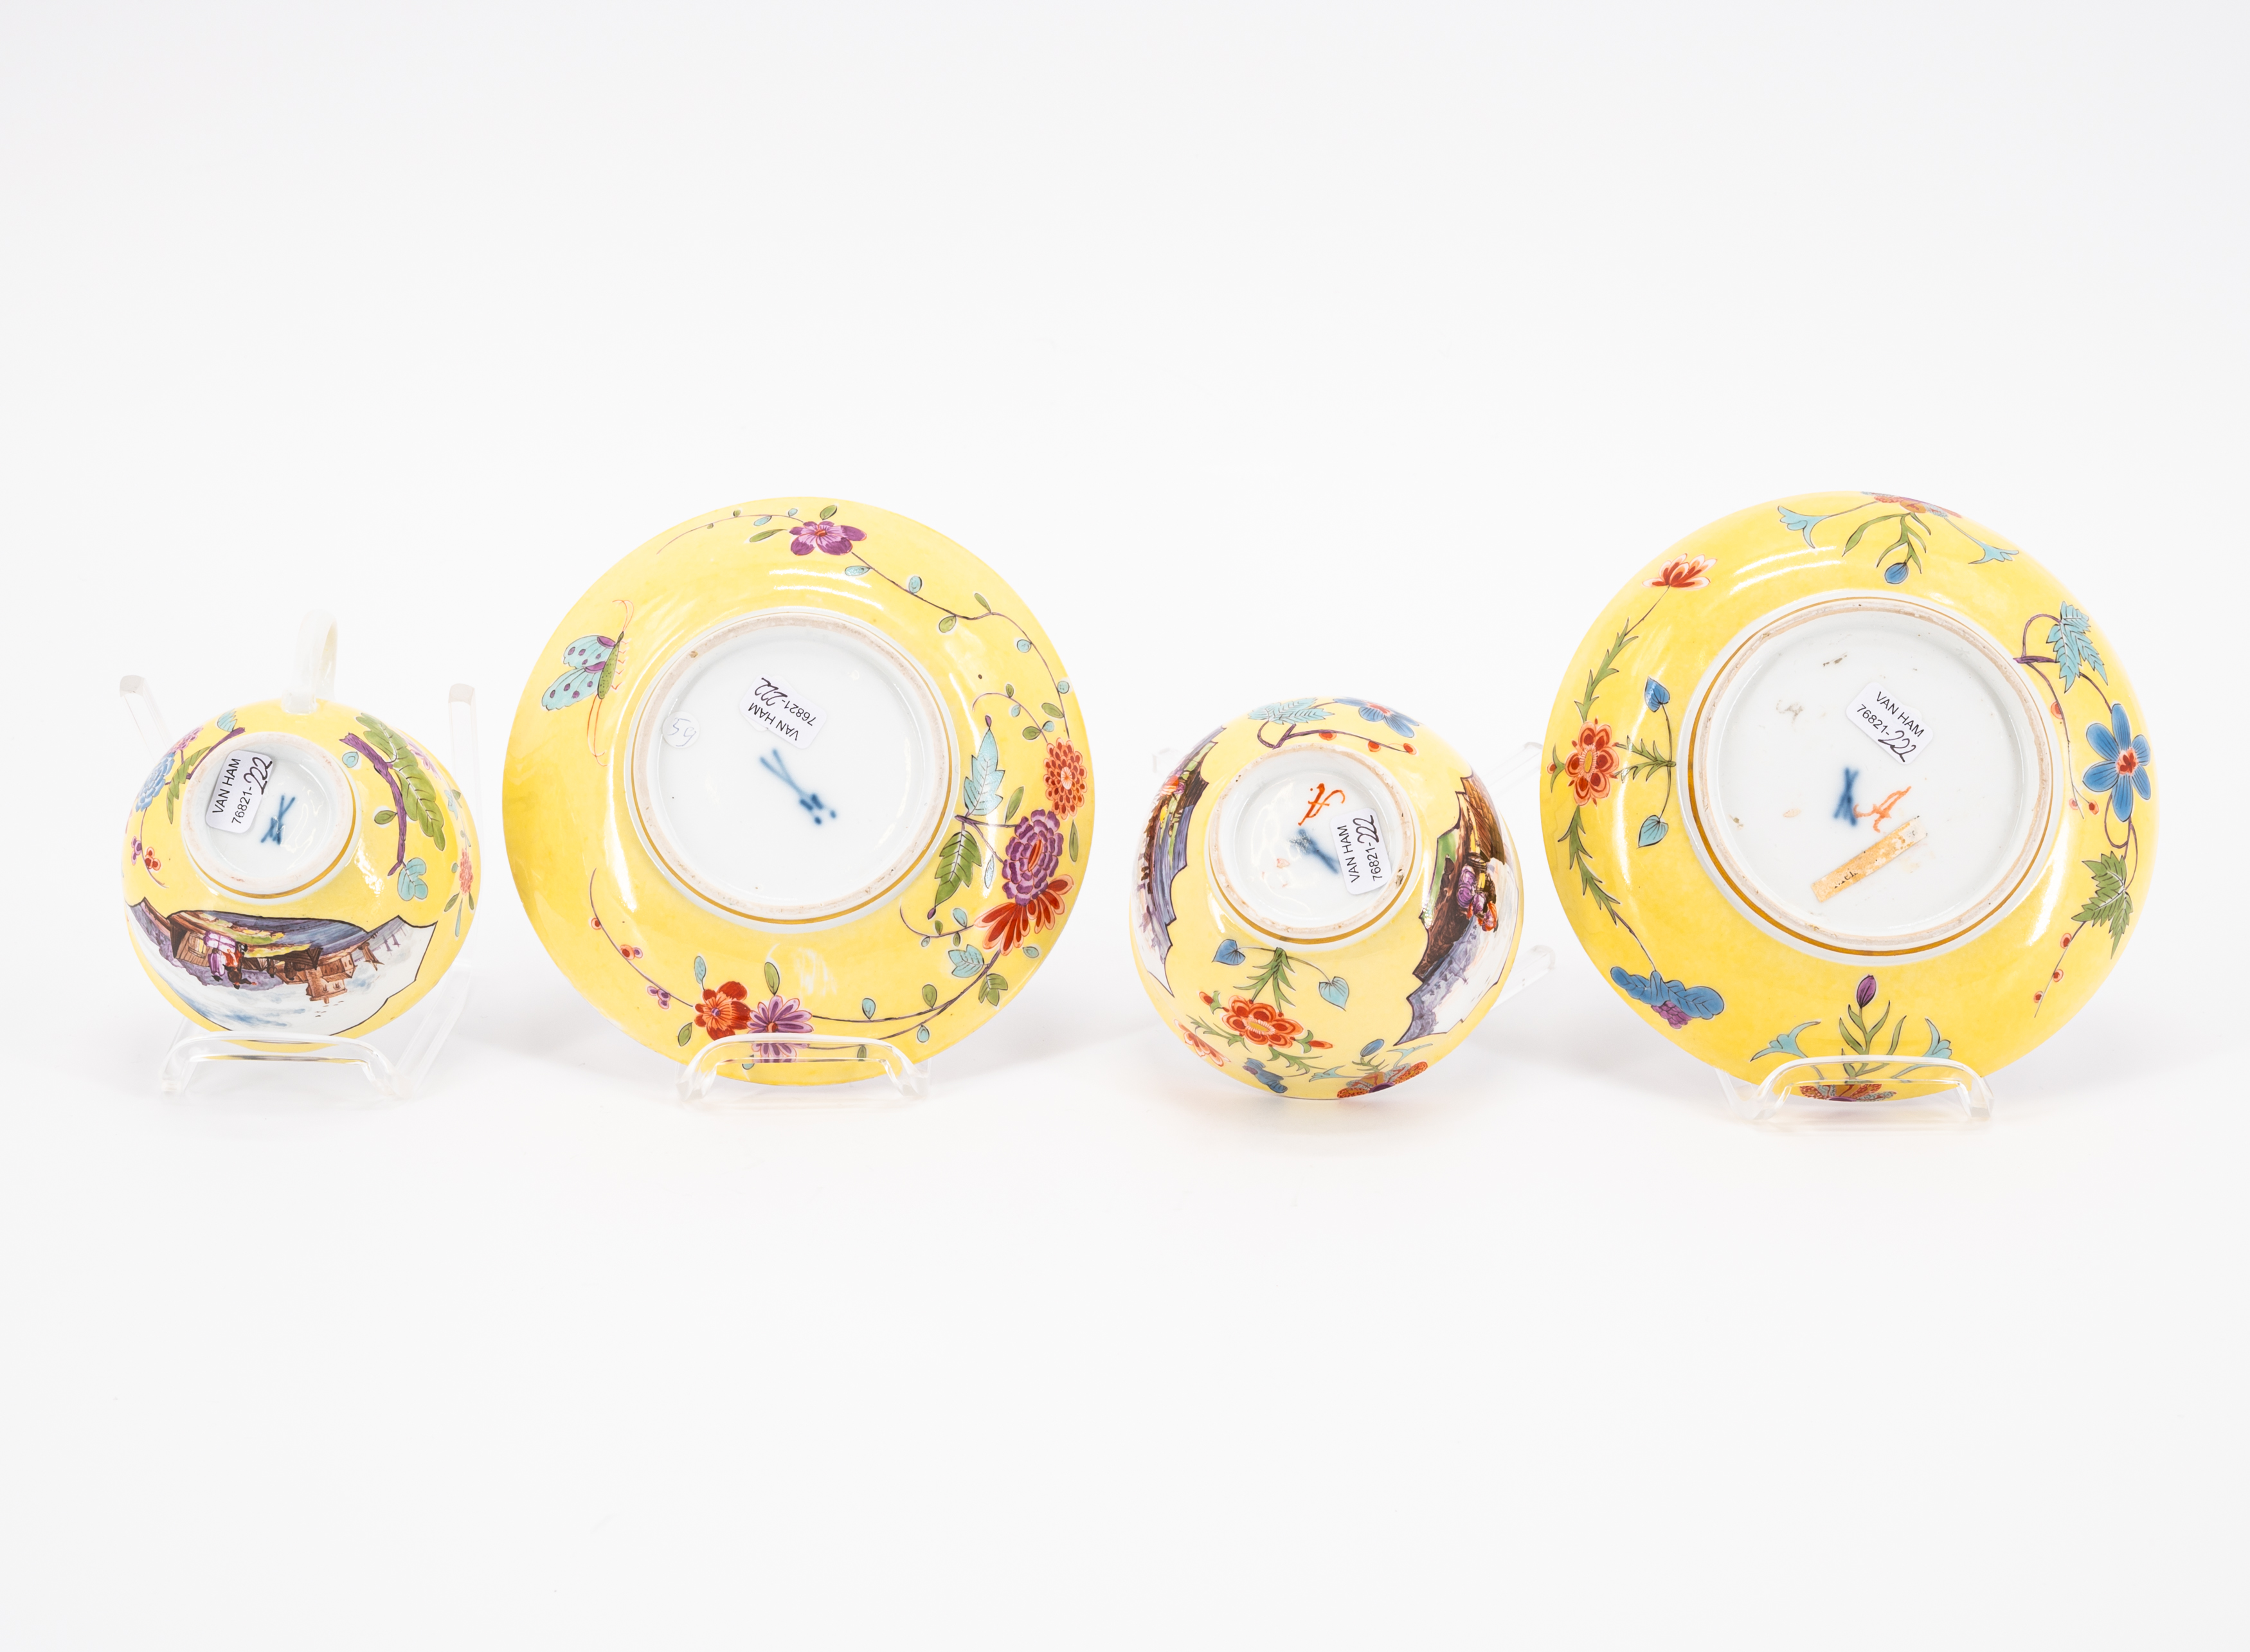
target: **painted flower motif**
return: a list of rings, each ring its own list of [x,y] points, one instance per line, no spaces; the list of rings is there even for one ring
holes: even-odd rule
[[[1357,707],[1363,719],[1383,724],[1403,738],[1411,739],[1417,733],[1416,719],[1408,715],[1377,703],[1343,697],[1339,703]]]
[[[1590,722],[1583,726],[1562,765],[1562,772],[1569,778],[1577,802],[1583,806],[1598,802],[1606,798],[1623,766],[1620,758],[1613,747],[1613,733],[1607,724]]]
[[[714,1041],[744,1031],[749,1024],[751,1011],[746,1001],[747,992],[741,981],[728,981],[715,989],[706,988],[694,1015],[694,1022]]]
[[[2112,807],[2119,821],[2129,821],[2136,797],[2148,801],[2153,788],[2148,768],[2152,760],[2150,746],[2146,735],[2135,735],[2127,712],[2122,704],[2113,704],[2109,725],[2090,724],[2084,730],[2086,740],[2100,760],[2084,771],[2081,782],[2089,791],[2109,793]]]
[[[135,810],[146,810],[163,789],[177,754],[169,749],[158,761],[136,795],[135,804]]]
[[[811,1017],[798,998],[774,995],[746,1010],[747,1030],[754,1035],[763,1033],[810,1035],[814,1029]],[[762,1043],[753,1045],[757,1059],[772,1062],[797,1060],[801,1046],[789,1043]]]
[[[1305,1032],[1303,1025],[1262,1002],[1237,995],[1218,1014],[1229,1030],[1253,1044],[1266,1048],[1280,1048],[1294,1043]]]
[[[1225,1065],[1224,1057],[1217,1049],[1184,1023],[1176,1022],[1176,1029],[1190,1050],[1216,1068],[1223,1070]]]
[[[666,989],[654,984],[650,984],[645,990],[656,1002],[659,1008],[668,1008],[673,1002],[672,996]]]
[[[619,957],[628,961],[633,960],[644,955],[643,949],[636,945],[620,945],[617,949]]]
[[[826,520],[800,521],[792,530],[790,550],[795,555],[806,555],[817,549],[829,554],[842,555],[848,553],[852,544],[865,539],[863,531],[854,527]]]
[[[1692,589],[1708,586],[1709,575],[1715,567],[1715,559],[1706,556],[1675,557],[1667,561],[1656,575],[1645,582],[1648,587],[1669,589]]]
[[[1286,1082],[1282,1077],[1269,1070],[1261,1061],[1254,1058],[1247,1058],[1243,1063],[1243,1067],[1254,1079],[1277,1096],[1287,1094]]]
[[[458,864],[457,873],[459,888],[465,894],[472,891],[473,884],[473,863],[470,848],[464,843]]]
[[[1044,777],[1047,798],[1058,816],[1066,816],[1074,814],[1084,800],[1087,769],[1083,756],[1069,741],[1059,740],[1052,743],[1046,760]]]
[[[1001,882],[1008,900],[985,912],[977,921],[984,927],[986,944],[1000,955],[1019,945],[1028,934],[1050,929],[1062,914],[1062,895],[1070,888],[1070,878],[1053,876],[1061,854],[1063,836],[1055,815],[1046,809],[1035,809],[1015,828],[1004,859]]]
[[[1848,1102],[1894,1099],[1896,1093],[1876,1083],[1807,1083],[1796,1086],[1798,1095],[1809,1098]]]
[[[1858,1007],[1864,1009],[1871,1003],[1877,991],[1876,979],[1872,974],[1861,977],[1855,990],[1855,1001]]]
[[[1429,1064],[1426,1061],[1418,1061],[1408,1065],[1395,1067],[1386,1071],[1373,1073],[1353,1079],[1337,1092],[1338,1098],[1351,1098],[1370,1095],[1399,1084],[1426,1071]]]
[[[1059,861],[1063,839],[1056,814],[1045,809],[1033,809],[1014,830],[1004,859],[1002,883],[1011,899],[1025,904],[1046,888]]]
[[[1954,513],[1942,507],[1908,497],[1874,493],[1867,496],[1871,502],[1887,504],[1900,506],[1910,512],[1930,513],[1940,517],[1950,519]]]

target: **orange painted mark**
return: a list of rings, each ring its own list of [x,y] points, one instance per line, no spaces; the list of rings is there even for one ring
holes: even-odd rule
[[[1894,791],[1872,809],[1854,810],[1856,817],[1871,821],[1875,830],[1880,834],[1884,830],[1884,823],[1910,791],[1910,787]]]
[[[1315,782],[1308,809],[1300,820],[1301,825],[1309,823],[1322,809],[1329,805],[1345,800],[1346,793],[1339,788],[1332,789],[1326,787],[1324,782]]]

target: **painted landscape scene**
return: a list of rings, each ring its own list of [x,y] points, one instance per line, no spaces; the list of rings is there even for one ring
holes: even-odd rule
[[[266,918],[207,910],[160,914],[146,899],[128,908],[135,939],[155,974],[200,1015],[231,1030],[333,1034],[346,1032],[375,1016],[392,995],[414,982],[434,929],[393,918],[370,932],[340,920]]]

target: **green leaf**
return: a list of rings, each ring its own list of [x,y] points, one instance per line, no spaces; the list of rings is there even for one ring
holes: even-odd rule
[[[938,995],[935,985],[925,982],[921,989],[921,996],[926,1007],[935,1008]]]
[[[1015,689],[1012,683],[1004,684],[1004,696],[1012,699],[1015,695]]]
[[[1011,795],[1003,815],[1003,824],[1012,822],[1021,803],[1025,792],[1025,787],[1018,785]]]
[[[440,912],[451,912],[457,904],[459,898],[459,893],[458,891],[450,895]]]
[[[1040,709],[1049,716],[1057,719],[1062,719],[1065,714],[1059,706],[1052,702],[1041,702]]]
[[[866,1061],[868,1057],[867,1046],[860,1043],[857,1048],[857,1059]]]
[[[781,976],[777,966],[770,960],[763,964],[763,978],[770,995],[778,995],[781,985]]]
[[[988,612],[991,612],[991,605],[981,592],[972,592],[972,597],[979,605]]]
[[[2126,864],[2117,853],[2107,851],[2097,858],[2081,863],[2094,874],[2095,890],[2073,919],[2081,925],[2106,926],[2112,936],[2114,957],[2121,946],[2132,919],[2132,901]]]
[[[774,537],[783,530],[778,528],[770,528],[755,533],[749,537],[747,542],[754,544]]]
[[[401,807],[408,821],[421,829],[439,851],[446,848],[445,817],[436,784],[405,738],[378,719],[361,712],[356,719],[366,731],[367,742],[386,760],[399,789]]]
[[[832,519],[838,513],[839,507],[833,503],[824,507],[819,513],[819,520],[825,521]]]
[[[941,634],[949,632],[954,630],[957,623],[957,616],[948,613],[937,622],[936,630]]]
[[[941,843],[934,870],[939,887],[933,901],[933,910],[950,898],[954,892],[971,881],[983,856],[976,834],[962,831],[952,834]]]
[[[1582,892],[1598,905],[1614,923],[1622,923],[1618,903],[1593,869],[1591,858],[1584,845],[1583,824],[1584,806],[1575,808],[1563,834],[1557,841],[1565,846],[1569,866],[1579,871]]]
[[[1842,549],[1842,554],[1847,554],[1853,550],[1870,528],[1878,521],[1888,519],[1882,517],[1870,518],[1858,526],[1848,537]]]
[[[1028,725],[1022,731],[1023,737],[1028,740],[1036,740],[1041,737],[1041,730],[1038,725]]]
[[[1073,817],[1069,831],[1067,840],[1067,851],[1070,859],[1074,863],[1079,859],[1080,847],[1077,823]]]
[[[679,1029],[676,1037],[676,1043],[683,1047],[688,1044],[693,1036],[694,1023],[692,1020]]]
[[[374,823],[380,826],[390,824],[396,818],[395,811],[388,809],[376,810],[373,817]]]
[[[1585,692],[1577,703],[1578,718],[1582,724],[1587,721],[1600,684],[1609,676],[1616,674],[1614,662],[1634,636],[1629,621],[1619,631],[1597,665],[1589,671]]]

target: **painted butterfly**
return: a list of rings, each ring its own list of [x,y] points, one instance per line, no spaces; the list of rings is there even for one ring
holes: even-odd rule
[[[562,658],[567,669],[542,695],[542,708],[550,712],[569,709],[582,703],[588,705],[588,749],[598,758],[601,754],[595,741],[601,703],[616,685],[625,658],[625,629],[632,617],[632,604],[624,599],[613,599],[625,609],[625,623],[619,625],[616,636],[590,635],[576,638],[563,649]]]

